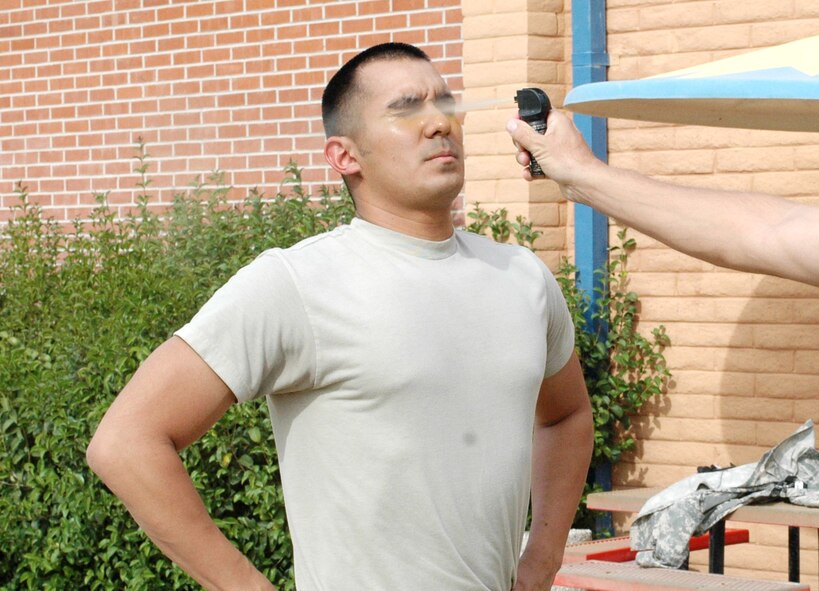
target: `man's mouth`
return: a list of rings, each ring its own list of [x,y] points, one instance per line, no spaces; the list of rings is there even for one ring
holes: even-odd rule
[[[435,160],[439,159],[444,160],[455,160],[457,157],[454,152],[447,150],[443,150],[429,157],[428,160]]]

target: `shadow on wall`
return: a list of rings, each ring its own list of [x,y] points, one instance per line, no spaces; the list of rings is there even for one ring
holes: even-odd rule
[[[666,394],[648,402],[634,422],[639,444],[618,469],[617,482],[622,486],[660,486],[684,477],[698,465],[736,465],[758,460],[762,453],[786,437],[809,418],[819,423],[819,288],[773,277],[718,270],[719,281],[709,277],[709,273],[692,274],[687,277],[702,282],[690,290],[698,296],[680,295],[684,302],[680,308],[692,306],[670,321],[664,321],[673,345],[667,352],[672,376]],[[645,478],[656,462],[657,453],[645,459],[645,442],[683,442],[697,445],[685,450],[684,456],[664,458],[666,466],[680,466],[679,474],[666,470],[660,483],[657,477]],[[706,283],[726,285],[718,289],[703,289]],[[685,356],[675,354],[674,348],[687,350]]]
[[[740,308],[734,330],[735,339],[743,346],[729,349],[725,357],[721,387],[714,402],[723,443],[716,448],[715,463],[719,465],[738,465],[758,461],[761,455],[787,437],[809,418],[819,425],[819,288],[772,277],[759,277],[751,297],[743,303],[736,302]],[[787,574],[787,528],[780,526],[751,526],[751,542],[732,548],[726,564],[734,568]],[[817,556],[819,549],[819,530],[802,528],[800,544],[801,580],[815,589],[819,584]],[[739,388],[732,386],[732,375],[746,376]]]
[[[762,454],[788,436],[809,418],[819,425],[819,288],[776,278],[717,270],[726,282],[720,289],[702,290],[692,304],[698,307],[695,317],[687,316],[688,335],[675,334],[675,322],[667,323],[672,346],[691,347],[684,368],[679,370],[679,380],[672,377],[667,393],[645,405],[635,424],[639,437],[637,447],[616,470],[618,486],[666,486],[695,472],[697,466],[716,465],[725,467],[758,461]],[[732,547],[726,554],[727,573],[749,576],[751,570],[776,574],[787,572],[787,529],[780,526],[751,526],[751,543]],[[819,584],[816,559],[819,543],[817,530],[801,530],[801,580],[816,589]],[[630,519],[615,515],[615,526],[618,532],[627,532]],[[707,563],[700,552],[691,557],[693,569]],[[661,466],[656,465],[658,449],[667,450]],[[704,272],[696,280],[718,284]],[[674,376],[675,363],[669,363]],[[694,326],[700,334],[690,332]]]

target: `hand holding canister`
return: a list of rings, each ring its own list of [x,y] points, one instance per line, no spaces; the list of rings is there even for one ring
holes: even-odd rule
[[[515,100],[518,105],[518,112],[520,119],[524,121],[536,130],[539,134],[544,134],[546,130],[546,119],[551,108],[550,100],[544,91],[538,88],[525,88],[517,91]],[[530,172],[533,177],[543,177],[545,176],[540,166],[530,152]]]

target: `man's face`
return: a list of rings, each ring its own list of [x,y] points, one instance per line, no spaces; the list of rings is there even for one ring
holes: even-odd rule
[[[396,214],[449,209],[464,182],[464,157],[462,129],[454,108],[455,102],[447,86],[432,64],[424,60],[400,59],[372,62],[359,69],[359,89],[351,112],[357,119],[351,138],[355,145],[361,170],[354,193],[360,198],[366,198]]]

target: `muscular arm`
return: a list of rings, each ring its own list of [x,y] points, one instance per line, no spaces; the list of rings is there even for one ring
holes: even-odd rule
[[[90,466],[122,501],[140,526],[164,553],[206,588],[216,590],[273,589],[272,585],[224,536],[211,520],[177,452],[201,437],[226,411],[235,400],[229,389],[192,349],[178,337],[173,337],[150,355],[116,399],[102,420],[88,448],[87,457]]]
[[[679,251],[717,265],[744,271],[769,274],[819,286],[819,212],[819,208],[764,194],[691,188],[654,180],[635,172],[610,167],[595,158],[574,126],[562,113],[554,111],[549,116],[547,134],[541,137],[525,124],[517,124],[510,132],[516,144],[532,152],[547,175],[558,183],[567,199],[588,205],[628,226],[652,237]],[[520,152],[517,160],[524,165],[528,164],[528,154]],[[531,179],[527,169],[523,176]]]
[[[560,566],[567,537],[585,483],[593,445],[593,428],[591,408],[577,355],[573,354],[565,366],[554,375],[543,381],[537,403],[532,466],[532,522],[528,544],[519,564],[517,581],[512,591],[540,591],[549,587]]]

